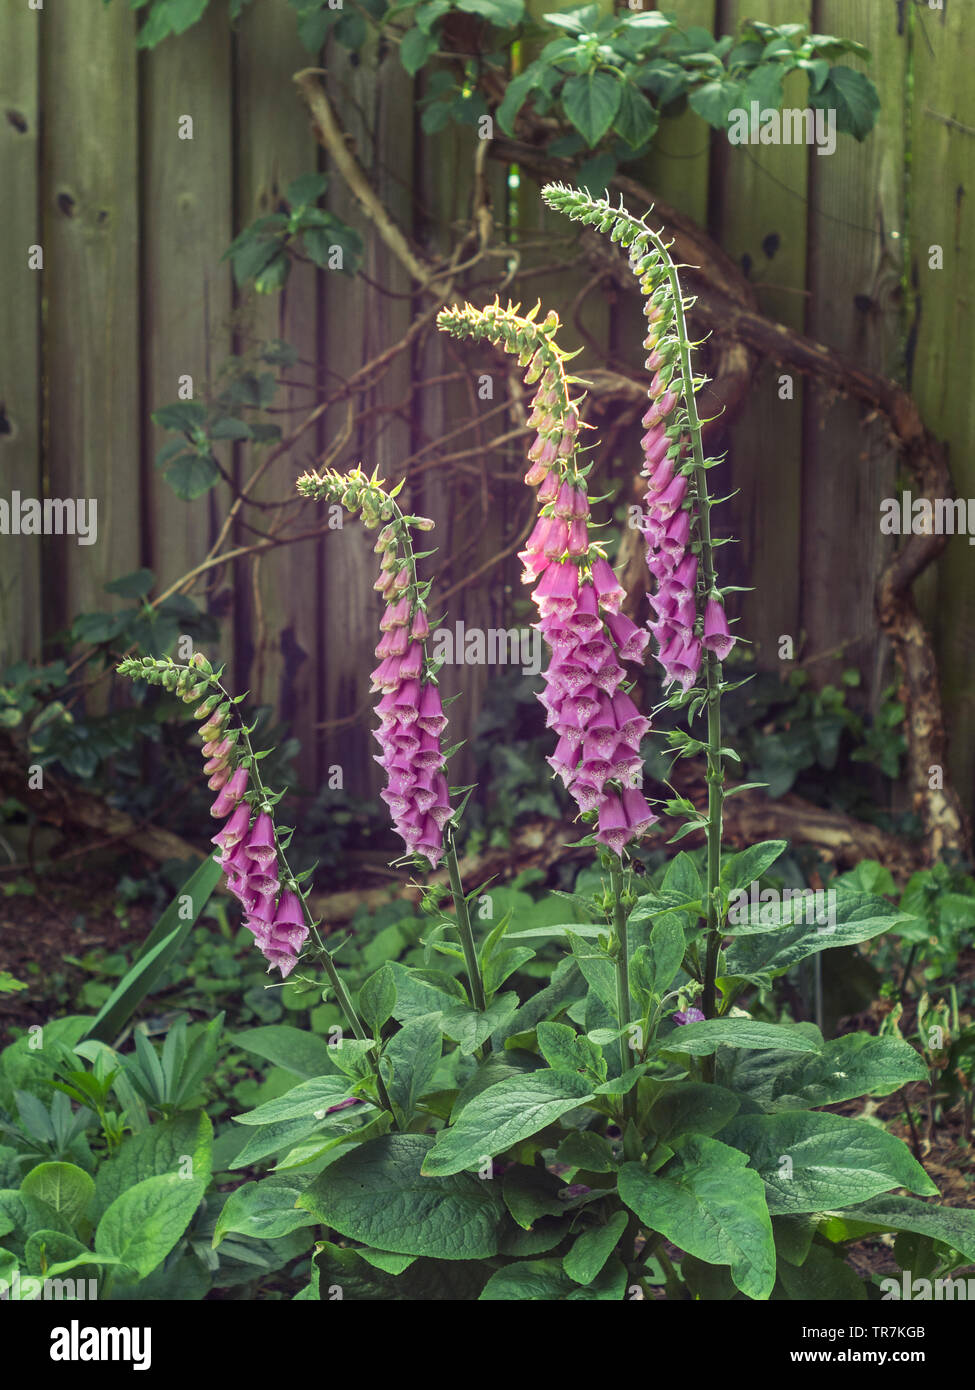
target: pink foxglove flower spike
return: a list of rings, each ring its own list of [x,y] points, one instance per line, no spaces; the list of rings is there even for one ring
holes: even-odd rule
[[[410,529],[430,530],[434,523],[423,517],[404,517],[394,499],[401,485],[387,493],[379,482],[357,469],[343,476],[332,471],[304,474],[295,484],[302,496],[339,502],[353,512],[361,511],[364,523],[372,529],[384,522],[374,550],[381,558],[381,573],[396,575],[392,584],[379,589],[386,608],[379,624],[381,636],[374,652],[380,664],[373,670],[371,691],[380,696],[375,706],[381,722],[374,734],[382,752],[375,759],[386,773],[387,785],[381,795],[407,851],[421,855],[435,869],[442,861],[444,829],[452,814],[440,738],[447,722],[425,643],[430,631],[425,605],[431,584],[418,582]]]
[[[605,555],[591,542],[587,470],[579,465],[580,402],[571,400],[564,363],[567,359],[554,342],[559,317],[551,312],[540,325],[534,322],[537,308],[522,318],[510,304],[504,312],[497,301],[480,312],[470,306],[440,312],[437,325],[458,336],[484,337],[520,356],[520,366],[528,365],[526,384],[538,383],[528,423],[539,431],[527,454],[531,465],[524,481],[538,489],[539,517],[520,556],[524,583],[534,585],[533,598],[540,616],[537,625],[552,653],[540,699],[558,743],[548,762],[574,798],[581,814],[597,812],[597,840],[618,854],[657,819],[639,790],[643,767],[639,744],[650,726],[623,689],[625,660],[641,663],[649,635],[619,611],[626,595]]]

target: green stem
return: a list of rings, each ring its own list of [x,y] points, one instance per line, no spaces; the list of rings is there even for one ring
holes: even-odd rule
[[[622,899],[623,891],[622,861],[616,861],[610,869],[613,895],[613,919],[618,1023],[622,1030],[619,1041],[621,1073],[625,1073],[631,1065],[629,1042],[630,1005],[627,928],[626,923],[627,912]],[[633,1088],[622,1098],[624,1122],[635,1119],[636,1105],[636,1093]]]
[[[705,658],[707,721],[707,781],[708,785],[706,918],[708,934],[704,974],[703,1010],[707,1019],[715,1016],[715,980],[721,936],[717,896],[720,875],[723,798],[723,780],[720,697],[721,693],[721,664],[714,652],[707,651]],[[658,236],[651,232],[650,237],[663,255],[672,292],[675,330],[678,338],[684,403],[687,414],[693,461],[704,598],[705,603],[717,586],[710,523],[710,500],[691,360],[691,349],[687,331],[683,298],[676,268]]]
[[[462,946],[472,1003],[478,1011],[485,1012],[487,1007],[486,998],[467,901],[462,885],[459,866],[453,834],[449,832],[447,837],[446,858],[452,895],[456,912],[458,930]],[[489,1037],[484,1044],[484,1051],[491,1052],[491,1043]]]

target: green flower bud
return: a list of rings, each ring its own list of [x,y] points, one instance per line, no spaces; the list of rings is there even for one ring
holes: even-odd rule
[[[220,694],[214,694],[204,701],[194,713],[193,718],[198,721],[206,719],[220,702]]]

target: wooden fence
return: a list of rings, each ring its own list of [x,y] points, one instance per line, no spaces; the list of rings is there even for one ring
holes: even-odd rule
[[[405,333],[418,306],[407,272],[364,223],[335,173],[327,205],[364,232],[366,278],[353,279],[297,265],[282,296],[241,302],[222,256],[234,233],[274,206],[290,178],[325,165],[291,76],[308,63],[287,0],[253,0],[234,34],[217,0],[198,27],[144,55],[134,48],[135,15],[123,0],[50,0],[42,11],[7,2],[0,15],[0,495],[98,498],[98,544],[82,547],[66,536],[0,540],[0,660],[42,657],[46,640],[79,610],[113,606],[104,583],[143,564],[155,570],[159,592],[201,561],[227,512],[226,487],[191,505],[176,498],[152,464],[164,435],[149,423],[149,412],[176,399],[178,378],[190,374],[201,395],[226,357],[255,335],[287,339],[301,355],[279,404],[295,411]],[[975,18],[959,0],[934,8],[882,0],[667,0],[681,22],[727,33],[745,14],[857,38],[869,46],[883,110],[876,130],[861,145],[842,135],[831,158],[794,145],[732,147],[691,114],[666,123],[637,177],[662,199],[696,219],[748,272],[764,311],[861,363],[911,384],[929,429],[947,442],[958,496],[975,496],[975,312],[974,88],[968,79]],[[897,458],[882,422],[796,376],[792,401],[781,400],[778,366],[767,364],[730,433],[727,474],[739,491],[723,524],[742,538],[733,570],[757,591],[742,601],[743,624],[765,666],[778,667],[778,637],[791,634],[804,659],[842,655],[863,670],[873,703],[892,672],[872,611],[875,578],[892,542],[879,532],[879,503],[896,492]],[[236,684],[275,704],[303,741],[302,774],[311,785],[338,761],[354,791],[369,785],[368,680],[376,617],[371,546],[354,527],[211,574],[206,599],[220,618]],[[352,65],[346,50],[327,51],[328,90],[376,191],[416,244],[437,256],[470,212],[474,130],[422,133],[414,104],[424,81],[406,76],[392,47]],[[975,597],[967,539],[957,536],[919,586],[922,608],[937,637],[951,740],[951,770],[970,809],[975,778]],[[526,507],[512,451],[485,457],[457,495],[436,468],[424,474],[417,502],[438,519],[448,593],[510,543]],[[468,420],[477,407],[468,384],[422,390],[411,413],[396,408],[414,384],[457,367],[449,345],[435,338],[417,355],[404,354],[371,395],[390,422],[374,441],[358,432],[342,457],[396,477],[399,460]],[[559,220],[540,210],[535,184],[488,163],[496,233],[526,239],[524,266],[543,262],[545,235]],[[519,585],[511,560],[459,591],[449,615],[483,627],[509,625]],[[580,313],[586,332],[624,358],[640,357],[622,345],[639,327],[633,305],[590,294]],[[261,499],[279,499],[344,424],[341,404],[262,483]],[[523,293],[569,313],[584,280],[555,272],[530,281]],[[451,732],[468,736],[491,671],[473,670]],[[786,105],[805,105],[804,78],[788,81]],[[178,139],[179,120],[193,116],[193,140]],[[239,449],[226,466],[246,477]]]

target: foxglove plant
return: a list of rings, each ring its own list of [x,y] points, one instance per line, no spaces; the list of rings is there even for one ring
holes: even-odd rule
[[[263,784],[259,766],[262,755],[254,752],[250,739],[255,726],[246,726],[236,709],[243,697],[230,695],[221,683],[223,667],[215,672],[206,656],[197,651],[186,665],[167,658],[124,659],[116,668],[119,674],[160,686],[188,703],[200,703],[193,717],[198,720],[208,789],[218,792],[210,813],[225,822],[211,840],[218,848],[226,886],[242,906],[245,924],[271,969],[277,969],[284,980],[292,973],[310,936],[314,938],[318,955],[344,1015],[357,1040],[368,1042],[368,1035],[307,903],[311,887],[303,887],[312,872],[293,873],[285,854],[293,832],[276,827],[272,812],[282,793],[271,793]],[[379,1104],[393,1113],[383,1080],[377,1069],[373,1079]]]
[[[333,471],[304,473],[295,484],[302,496],[341,504],[354,514],[360,514],[367,529],[381,528],[374,551],[382,557],[375,586],[386,608],[379,626],[382,634],[375,651],[380,664],[372,672],[372,692],[382,694],[376,708],[381,720],[376,736],[383,752],[376,759],[387,775],[387,789],[381,793],[408,851],[421,855],[435,869],[443,856],[443,829],[452,816],[441,738],[447,722],[435,676],[435,668],[425,652],[430,629],[426,602],[431,584],[418,581],[410,528],[428,532],[434,524],[427,518],[403,515],[394,501],[402,483],[389,493],[358,469],[344,476]]]
[[[476,941],[452,839],[456,815],[426,821],[451,805],[440,750],[442,707],[423,645],[428,585],[418,584],[410,531],[427,523],[402,514],[392,492],[360,472],[304,476],[302,495],[340,501],[377,530],[386,618],[375,677],[388,806],[417,866],[446,862],[461,949],[437,937],[423,943],[447,959],[441,970],[388,961],[360,984],[356,1006],[335,982],[355,1035],[351,1056],[332,1048],[300,1085],[239,1118],[254,1136],[238,1166],[275,1154],[285,1174],[246,1184],[229,1198],[216,1230],[293,1229],[306,1212],[330,1237],[315,1240],[303,1299],[328,1298],[336,1286],[361,1299],[753,1299],[857,1296],[863,1289],[841,1252],[864,1233],[909,1233],[893,1250],[921,1248],[930,1274],[975,1262],[975,1213],[921,1202],[938,1191],[908,1147],[874,1122],[830,1113],[823,1108],[925,1079],[925,1062],[893,1029],[826,1040],[813,1024],[762,1022],[736,1003],[826,947],[857,944],[906,922],[885,900],[847,884],[838,888],[831,922],[811,921],[805,900],[728,916],[730,899],[763,877],[787,845],[773,840],[721,858],[723,660],[733,645],[715,572],[707,477],[680,283],[665,246],[644,222],[574,190],[551,186],[546,201],[620,241],[656,310],[650,318],[651,403],[644,446],[649,489],[641,525],[648,543],[655,613],[648,632],[621,618],[621,591],[603,550],[591,540],[587,471],[579,462],[581,419],[554,337],[558,321],[495,306],[444,310],[441,327],[517,352],[536,390],[528,485],[538,488],[539,516],[521,556],[551,654],[543,700],[557,744],[550,760],[590,822],[609,884],[559,895],[567,923],[513,930],[507,913]],[[207,768],[223,827],[216,837],[230,888],[288,960],[300,947],[291,893],[317,943],[305,893],[289,870],[254,753],[217,675],[200,659],[190,668],[148,661],[123,668],[204,704]],[[676,798],[667,807],[706,835],[703,874],[697,856],[680,851],[663,867],[639,878],[624,857],[646,820],[633,766],[647,722],[624,685],[623,663],[641,660],[652,633],[672,707],[707,716],[707,739],[670,734],[678,753],[707,755],[708,814]],[[570,948],[543,988],[518,995],[511,977],[540,968],[527,939],[563,937]],[[264,1056],[266,1028],[251,1043]]]
[[[596,839],[620,856],[626,844],[641,836],[657,820],[640,788],[642,777],[641,741],[651,722],[640,714],[625,687],[622,660],[641,662],[648,637],[619,610],[625,595],[602,550],[591,538],[587,469],[580,463],[580,397],[572,400],[569,388],[579,379],[565,375],[565,364],[571,358],[554,342],[560,323],[554,311],[537,325],[538,305],[523,317],[510,304],[503,311],[497,301],[482,311],[469,305],[440,312],[437,326],[455,336],[487,340],[518,356],[520,365],[528,367],[525,384],[538,383],[528,424],[538,430],[528,452],[530,467],[524,481],[538,490],[539,518],[522,552],[523,583],[535,585],[532,597],[540,613],[538,627],[552,652],[541,700],[558,741],[550,762],[583,813],[597,812]]]

